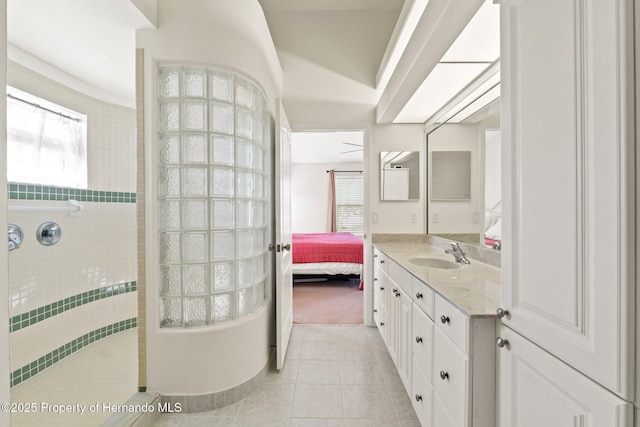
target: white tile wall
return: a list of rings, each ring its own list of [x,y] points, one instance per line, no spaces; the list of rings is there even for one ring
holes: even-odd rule
[[[9,211],[9,222],[17,224],[23,229],[25,236],[23,245],[9,254],[9,292],[10,316],[14,316],[93,289],[136,280],[137,269],[136,244],[136,205],[132,203],[110,203],[82,202],[84,209],[80,216],[71,216],[61,211]],[[8,84],[71,109],[88,115],[88,185],[90,190],[136,192],[136,122],[135,110],[97,100],[66,87],[10,61],[8,65]],[[97,328],[137,316],[137,295],[133,292],[85,304],[11,334],[11,369],[14,370],[74,339]],[[48,247],[40,245],[35,238],[37,228],[43,221],[56,221],[62,228],[62,240],[54,246]],[[44,206],[62,206],[67,202],[9,200],[10,207],[25,204]]]

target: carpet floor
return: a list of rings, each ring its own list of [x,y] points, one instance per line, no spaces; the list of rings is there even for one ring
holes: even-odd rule
[[[363,324],[363,291],[359,290],[359,280],[329,280],[316,282],[294,283],[293,290],[293,321],[297,324]]]

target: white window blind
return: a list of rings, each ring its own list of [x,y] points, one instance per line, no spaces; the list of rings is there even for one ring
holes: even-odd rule
[[[7,87],[7,181],[14,182],[87,189],[87,116],[14,88]]]
[[[350,232],[361,237],[364,237],[364,185],[362,176],[340,176],[336,175],[335,187],[336,191],[336,206],[337,228],[337,232]]]

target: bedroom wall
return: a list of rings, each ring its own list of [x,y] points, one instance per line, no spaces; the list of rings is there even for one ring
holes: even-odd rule
[[[363,162],[338,162],[334,163],[292,163],[291,179],[292,183],[291,191],[292,219],[292,233],[321,233],[326,231],[328,204],[329,175],[326,171],[331,169],[342,170],[363,170]]]

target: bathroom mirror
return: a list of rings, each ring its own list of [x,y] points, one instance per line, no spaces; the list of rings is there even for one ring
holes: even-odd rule
[[[474,244],[488,248],[501,249],[501,154],[499,103],[495,104],[482,115],[471,121],[444,124],[427,134],[427,153],[425,157],[427,164],[426,184],[427,233],[468,244]]]
[[[420,156],[418,151],[395,151],[387,152],[385,151],[380,153],[380,173],[381,181],[380,186],[381,192],[380,197],[382,201],[415,201],[420,199]]]

